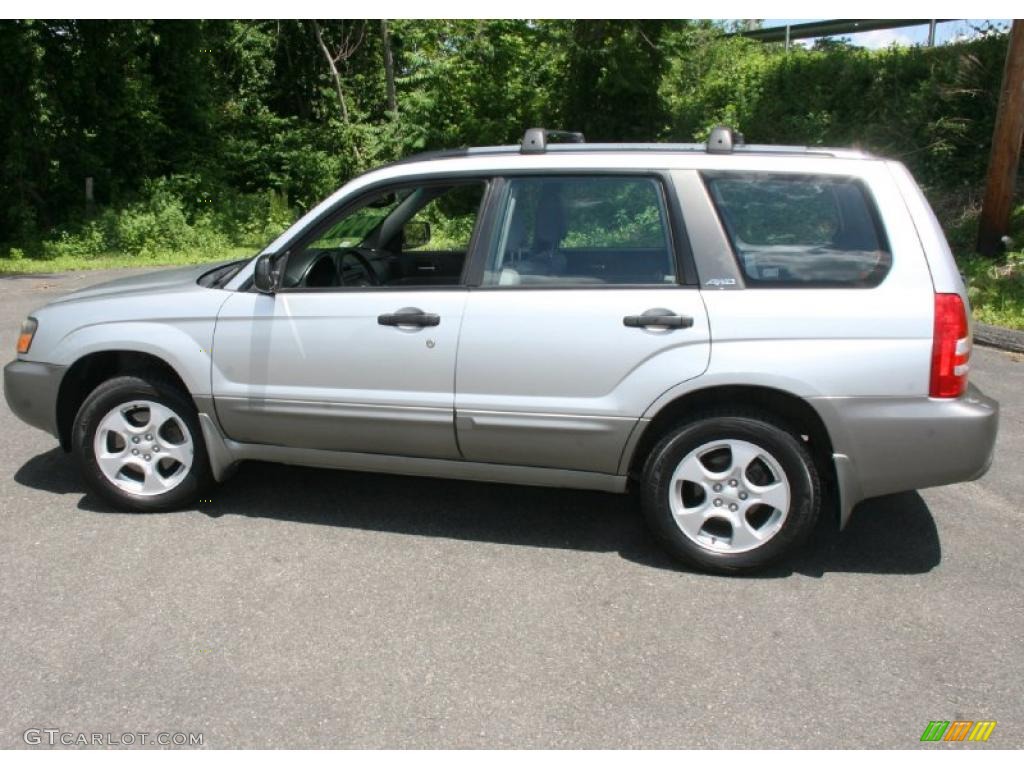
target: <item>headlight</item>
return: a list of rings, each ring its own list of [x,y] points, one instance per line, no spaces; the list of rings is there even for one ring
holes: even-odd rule
[[[24,354],[28,352],[31,346],[38,324],[36,319],[31,317],[22,322],[20,333],[17,344],[17,354]]]

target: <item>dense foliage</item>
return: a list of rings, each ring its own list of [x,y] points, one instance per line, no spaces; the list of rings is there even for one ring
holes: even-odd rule
[[[940,207],[968,207],[983,178],[1006,45],[1006,35],[994,34],[950,46],[869,51],[834,42],[811,50],[725,37],[711,22],[463,20],[405,21],[96,21],[0,21],[0,257],[87,258],[109,254],[208,253],[264,241],[348,178],[372,166],[424,149],[516,142],[525,126],[540,124],[583,130],[593,140],[700,140],[714,122],[730,122],[754,142],[859,145],[905,160]],[[95,203],[86,207],[85,178],[94,179]]]

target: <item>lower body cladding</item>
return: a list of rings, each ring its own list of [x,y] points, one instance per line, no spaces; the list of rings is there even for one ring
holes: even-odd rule
[[[597,490],[609,492],[625,492],[627,483],[626,476],[585,471],[485,463],[459,460],[413,457],[238,442],[225,437],[209,414],[200,411],[199,418],[214,477],[219,481],[227,477],[235,464],[243,460],[257,460],[314,467],[502,483]]]
[[[358,451],[373,454],[389,454],[399,447],[410,455],[440,459],[457,459],[459,454],[453,431],[451,407],[409,407],[253,398],[217,397],[216,408],[219,426],[239,445],[266,445],[334,452]]]
[[[972,386],[963,397],[953,400],[922,398],[811,398],[810,403],[821,416],[831,439],[839,493],[841,527],[845,526],[855,505],[862,500],[882,495],[972,480],[984,475],[991,463],[998,425],[998,404]],[[238,442],[225,437],[213,417],[205,413],[201,403],[200,419],[214,475],[219,481],[241,460],[259,460],[317,467],[505,483],[626,492],[628,477],[623,473],[644,423],[633,430],[619,466],[622,473],[467,461],[458,459],[424,458]]]
[[[971,386],[959,399],[905,398],[811,398],[810,402],[822,418],[831,438],[840,493],[840,525],[844,526],[858,501],[883,495],[973,480],[983,475],[991,464],[998,426],[998,403]]]

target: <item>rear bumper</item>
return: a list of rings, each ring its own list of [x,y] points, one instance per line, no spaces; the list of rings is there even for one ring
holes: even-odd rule
[[[816,398],[811,401],[823,419],[832,439],[841,497],[841,523],[845,523],[853,506],[860,500],[892,493],[973,480],[983,475],[991,465],[998,426],[999,404],[971,385],[965,395],[955,400],[923,398]]]
[[[62,366],[19,360],[15,360],[4,367],[4,392],[7,403],[13,413],[26,423],[58,437],[57,416],[57,400],[60,384],[63,378],[66,368]]]

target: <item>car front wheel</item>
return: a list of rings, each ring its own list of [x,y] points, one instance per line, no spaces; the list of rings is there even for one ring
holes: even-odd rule
[[[104,382],[91,393],[80,408],[73,427],[73,451],[87,484],[100,497],[114,506],[137,511],[156,511],[178,508],[194,500],[211,481],[211,474],[195,408],[191,400],[171,384],[155,377],[122,376]]]
[[[759,569],[792,553],[808,536],[820,515],[821,491],[817,467],[801,438],[765,414],[714,414],[689,422],[666,435],[651,452],[643,472],[642,503],[648,524],[673,555],[690,566],[717,573],[740,573]]]

